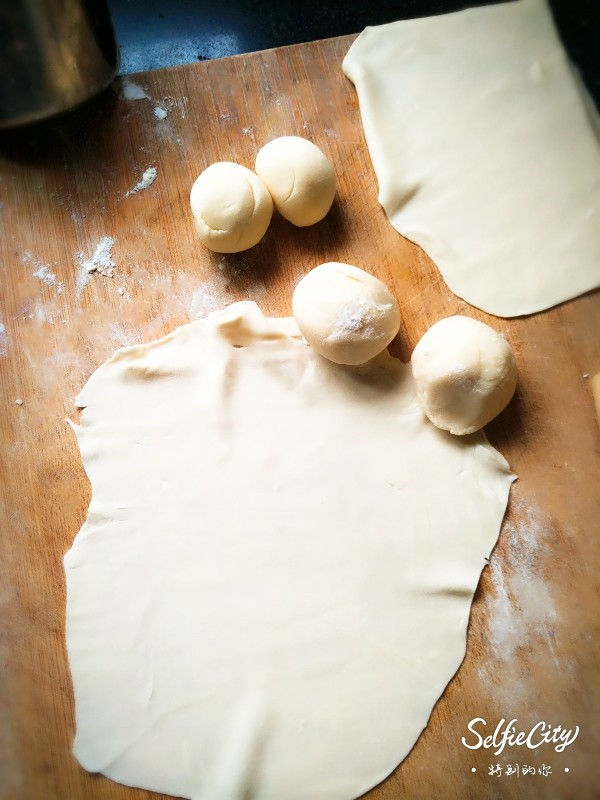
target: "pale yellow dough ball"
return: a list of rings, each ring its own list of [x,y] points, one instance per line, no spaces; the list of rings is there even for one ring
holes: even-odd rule
[[[273,140],[264,146],[258,153],[255,164],[256,172],[264,182],[272,196],[275,207],[282,216],[296,226],[303,227],[317,223],[325,217],[332,205],[336,190],[334,167],[321,150],[313,143],[300,137],[292,136],[285,136]]]
[[[193,185],[190,195],[190,204],[200,239],[210,249],[219,253],[236,253],[247,249],[257,244],[267,231],[273,212],[273,205],[271,197],[265,185],[255,173],[239,164],[228,162],[216,162],[202,172]]]
[[[469,434],[482,428],[504,409],[514,393],[517,382],[517,371],[514,356],[509,344],[500,334],[482,322],[462,316],[454,316],[439,321],[424,334],[413,351],[411,365],[417,397],[427,417],[437,427],[458,435]]]
[[[307,274],[297,285],[292,298],[293,313],[299,328],[308,343],[321,355],[337,364],[356,365],[364,364],[384,350],[399,330],[400,314],[396,300],[384,283],[363,270],[351,265],[334,262],[320,265]]]

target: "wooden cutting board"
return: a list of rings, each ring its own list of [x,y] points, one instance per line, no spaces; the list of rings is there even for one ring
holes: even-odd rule
[[[84,772],[69,753],[74,732],[72,692],[64,645],[65,584],[61,560],[84,519],[91,492],[66,417],[77,417],[72,401],[92,371],[118,347],[155,338],[232,301],[253,298],[267,315],[289,315],[293,286],[307,270],[330,259],[357,264],[387,281],[399,299],[404,319],[393,352],[406,361],[423,331],[439,318],[459,312],[481,319],[506,335],[516,351],[520,375],[517,397],[487,432],[518,475],[498,545],[482,577],[472,612],[466,660],[435,708],[429,724],[408,758],[369,798],[588,798],[600,796],[599,694],[600,437],[588,377],[600,371],[600,293],[593,293],[545,313],[510,321],[489,317],[450,294],[431,261],[392,229],[377,202],[377,186],[364,139],[354,88],[340,70],[353,37],[342,38],[139,75],[133,79],[149,96],[136,102],[119,97],[120,84],[70,115],[33,129],[16,131],[1,138],[0,188],[2,472],[0,591],[1,615],[0,795],[5,799],[138,800],[151,795]],[[252,168],[257,150],[270,139],[287,133],[315,141],[335,163],[340,194],[327,219],[312,228],[296,229],[277,216],[264,240],[252,250],[229,257],[210,253],[198,243],[191,222],[187,198],[194,178],[214,160],[233,160]],[[462,746],[470,719],[483,718],[492,732],[499,720],[517,718],[519,728],[528,731],[539,721],[581,730],[578,739],[562,754],[546,744],[536,750],[510,746],[501,754]],[[100,244],[114,261],[114,278],[84,271]],[[131,193],[151,165],[158,171],[151,187]],[[551,768],[551,774],[523,774],[523,765]],[[488,775],[491,764],[502,766],[503,775]],[[157,104],[168,112],[162,121],[155,114]],[[509,763],[519,774],[506,775]]]

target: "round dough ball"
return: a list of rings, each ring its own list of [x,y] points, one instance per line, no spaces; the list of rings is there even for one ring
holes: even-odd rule
[[[453,316],[436,322],[422,337],[413,351],[411,365],[417,396],[427,417],[437,427],[458,435],[469,434],[482,428],[501,412],[511,399],[517,385],[517,368],[511,348],[505,339],[493,329],[482,322],[462,316]]]
[[[255,164],[256,171],[269,190],[276,208],[283,217],[298,227],[304,227],[318,222],[324,218],[330,209],[334,199],[336,189],[333,165],[316,145],[304,138],[293,136],[285,136],[273,140],[264,146],[258,153]]]
[[[293,313],[301,332],[311,346],[321,355],[338,364],[357,365],[364,364],[385,349],[399,331],[400,315],[397,301],[384,283],[361,269],[347,264],[333,262],[320,265],[307,274],[297,285],[292,298]]]
[[[216,162],[201,173],[191,189],[190,198],[191,209],[196,222],[196,228],[203,243],[210,249],[219,253],[236,253],[247,249],[257,244],[265,234],[273,214],[273,203],[267,188],[254,172],[238,164],[230,162]]]

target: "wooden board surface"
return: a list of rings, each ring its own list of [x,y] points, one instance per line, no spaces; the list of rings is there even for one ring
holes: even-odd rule
[[[600,370],[600,294],[593,293],[543,314],[511,321],[488,317],[452,295],[427,257],[393,231],[376,201],[377,187],[363,135],[355,93],[339,67],[353,37],[343,38],[161,71],[135,77],[151,99],[127,101],[113,89],[74,113],[34,129],[14,132],[0,139],[1,400],[0,721],[0,797],[12,800],[39,798],[137,800],[154,796],[84,772],[69,753],[74,732],[72,692],[64,645],[65,588],[62,559],[85,517],[90,491],[66,417],[77,417],[72,401],[91,372],[119,346],[149,340],[235,300],[254,299],[267,315],[289,315],[292,289],[301,275],[318,264],[333,259],[359,265],[385,280],[398,296],[404,320],[392,352],[405,360],[426,328],[441,317],[460,312],[481,319],[506,335],[516,352],[521,377],[517,397],[487,432],[518,475],[498,546],[482,577],[472,612],[466,660],[435,708],[427,728],[402,766],[368,797],[379,800],[395,798],[590,798],[600,796],[599,680],[600,438],[588,377]],[[234,160],[252,168],[257,150],[271,138],[290,133],[315,141],[335,163],[340,193],[329,216],[317,226],[298,230],[276,216],[263,242],[248,252],[228,257],[209,253],[196,241],[187,198],[194,178],[213,160]],[[510,747],[497,757],[491,750],[468,750],[460,743],[470,719],[483,718],[492,730],[501,719],[518,718],[518,728],[527,731],[539,721],[581,730],[569,749]],[[81,266],[107,236],[113,241],[114,278],[91,274],[86,286]],[[551,775],[488,775],[490,764],[550,766]],[[157,167],[158,178],[150,188],[128,195],[150,165]],[[153,110],[159,103],[169,114],[158,121]]]

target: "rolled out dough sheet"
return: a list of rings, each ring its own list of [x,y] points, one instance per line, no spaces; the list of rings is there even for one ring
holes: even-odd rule
[[[386,353],[364,368],[340,367],[317,356],[301,337],[292,320],[265,319],[254,303],[238,303],[150,344],[122,349],[92,375],[77,401],[84,410],[76,433],[93,492],[87,520],[65,557],[67,584],[67,644],[76,700],[75,756],[84,767],[123,783],[196,800],[350,800],[384,779],[407,754],[428,721],[432,708],[463,659],[471,601],[483,566],[497,539],[513,475],[483,434],[456,438],[429,425],[416,404],[409,369]]]
[[[356,87],[366,139],[379,185],[379,199],[395,229],[422,247],[439,268],[450,290],[490,314],[509,317],[537,312],[600,286],[600,146],[593,123],[598,121],[592,100],[587,104],[563,48],[544,0],[521,0],[366,29],[351,46],[342,68]]]

